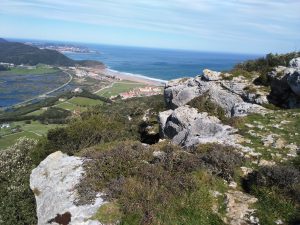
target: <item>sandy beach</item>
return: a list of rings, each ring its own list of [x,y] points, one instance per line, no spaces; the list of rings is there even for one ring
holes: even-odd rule
[[[127,80],[135,82],[147,84],[149,85],[164,86],[164,85],[167,81],[148,77],[141,75],[128,73],[122,72],[117,71],[106,68],[99,68],[98,71],[102,74],[109,76],[113,76],[118,78],[122,80]]]

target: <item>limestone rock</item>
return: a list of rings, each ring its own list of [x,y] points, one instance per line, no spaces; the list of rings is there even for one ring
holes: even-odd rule
[[[291,108],[296,108],[300,107],[300,73],[299,60],[300,58],[297,58],[290,61],[290,67],[286,67],[280,66],[275,68],[267,75],[270,82],[271,89],[270,98],[271,102],[284,107]]]
[[[231,81],[220,80],[216,80],[218,75],[214,73],[220,73],[212,71],[206,71],[205,69],[205,74],[201,77],[190,78],[184,79],[179,79],[173,80],[167,83],[165,87],[164,94],[166,104],[169,108],[174,109],[185,105],[193,99],[199,96],[208,96],[208,100],[215,104],[223,109],[227,117],[232,117],[232,110],[236,103],[242,103],[244,102],[243,98],[247,99],[247,94],[244,89],[248,84],[244,79],[240,78],[235,79]],[[258,94],[254,96],[252,102],[255,103],[260,103],[262,104],[268,102],[265,96],[263,97],[259,97],[262,96]],[[256,112],[260,112],[257,109]]]
[[[177,144],[182,146],[187,147],[193,146],[201,143],[222,142],[230,142],[234,143],[234,135],[232,135],[235,131],[232,127],[225,125],[221,124],[218,118],[210,116],[206,113],[198,113],[197,110],[188,106],[181,106],[173,111],[167,119],[165,125],[163,125],[164,130],[163,131],[165,138],[170,138],[174,144]],[[164,121],[160,121],[161,125]]]
[[[168,117],[172,114],[173,110],[166,110],[168,111],[159,112],[158,118],[160,130],[160,136],[163,137],[165,136],[164,131],[166,122],[167,122]]]
[[[294,93],[298,96],[300,96],[300,67],[298,70],[294,70],[290,71],[290,73],[288,75],[287,80],[288,84]],[[300,60],[299,61],[300,63]]]
[[[69,156],[59,151],[49,155],[46,159],[41,162],[39,166],[32,171],[30,178],[30,187],[35,194],[37,209],[38,225],[48,225],[52,222],[64,221],[68,224],[73,225],[101,225],[100,222],[90,219],[97,211],[97,210],[104,202],[102,198],[98,195],[94,203],[94,204],[76,206],[74,203],[77,193],[75,187],[80,181],[84,173],[83,165],[83,159],[78,157]]]
[[[236,103],[232,109],[232,116],[236,116],[240,117],[243,116],[247,116],[249,114],[255,113],[264,114],[268,112],[264,107],[260,106],[260,105],[243,102],[241,103]]]
[[[292,59],[289,63],[290,67],[296,68],[300,69],[300,57]]]
[[[226,216],[227,218],[225,222],[232,225],[238,225],[255,224],[259,224],[259,222],[258,218],[254,217],[253,215],[255,211],[254,209],[251,209],[251,205],[255,203],[257,200],[256,198],[252,196],[242,192],[241,191],[229,190],[226,194],[226,205],[227,203]]]
[[[204,69],[206,70],[203,70],[203,74],[202,78],[207,81],[214,81],[222,79],[221,74],[221,72],[213,71],[208,69]]]
[[[191,100],[200,95],[198,85],[194,83],[193,79],[189,79],[185,81],[182,81],[182,79],[178,79],[168,82],[165,87],[164,94],[165,101],[168,107],[174,109],[178,107],[186,104]]]

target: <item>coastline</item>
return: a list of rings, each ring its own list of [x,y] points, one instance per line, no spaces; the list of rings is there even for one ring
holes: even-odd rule
[[[117,71],[109,68],[101,68],[103,69],[99,69],[99,72],[106,75],[116,77],[122,80],[127,80],[139,83],[143,83],[148,85],[163,86],[164,86],[166,82],[169,82],[166,80],[164,80],[153,78],[138,74],[134,74],[130,73]]]

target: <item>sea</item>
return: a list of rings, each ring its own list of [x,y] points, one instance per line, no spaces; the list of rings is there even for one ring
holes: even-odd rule
[[[202,74],[202,71],[207,68],[212,70],[221,71],[227,71],[233,68],[238,63],[251,59],[261,57],[261,55],[240,54],[228,53],[206,52],[197,51],[175,50],[134,47],[114,46],[110,45],[80,44],[96,52],[88,53],[80,53],[66,52],[65,55],[75,60],[94,60],[103,62],[109,69],[137,76],[144,76],[160,80],[169,80],[182,77],[193,77]]]

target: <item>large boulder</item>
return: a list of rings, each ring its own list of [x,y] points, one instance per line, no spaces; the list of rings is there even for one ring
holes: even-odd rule
[[[215,81],[220,80],[222,79],[221,74],[221,72],[213,71],[208,69],[204,69],[206,70],[203,70],[203,79],[207,81]]]
[[[236,103],[232,109],[232,116],[235,117],[247,116],[249,114],[264,114],[268,112],[265,108],[259,105],[243,102],[241,103]]]
[[[181,106],[170,113],[170,110],[165,114],[169,114],[168,118],[163,126],[163,132],[164,138],[172,139],[172,143],[180,145],[184,147],[189,147],[194,146],[201,143],[210,143],[214,142],[221,143],[234,143],[234,135],[232,135],[235,131],[232,127],[225,125],[221,124],[220,120],[214,116],[210,116],[206,113],[198,113],[197,110],[188,106]],[[165,120],[164,119],[159,122],[163,124]]]
[[[280,105],[284,107],[291,108],[295,108],[299,107],[300,103],[300,69],[299,64],[300,58],[297,58],[290,61],[290,67],[279,66],[275,68],[268,74],[268,78],[270,82],[271,89],[270,98],[271,102],[277,105]]]
[[[291,70],[289,74],[286,76],[288,76],[287,78],[287,82],[291,89],[296,95],[300,97],[300,66],[299,69]],[[300,64],[300,59],[299,62]]]
[[[168,107],[172,109],[174,109],[178,107],[186,104],[191,100],[200,95],[198,85],[193,78],[185,78],[181,79],[178,79],[170,81],[166,84],[164,91],[164,95],[165,101]]]
[[[38,225],[48,225],[52,223],[56,224],[71,225],[100,225],[102,224],[98,221],[90,219],[97,211],[100,206],[104,204],[104,200],[98,195],[93,204],[77,205],[74,203],[77,196],[76,187],[84,174],[83,159],[78,157],[69,156],[59,151],[48,156],[45,160],[41,162],[39,166],[32,171],[30,178],[30,187],[35,195],[37,208]]]
[[[230,117],[232,109],[235,103],[239,102],[243,102],[243,99],[237,94],[223,87],[222,87],[221,83],[203,81],[201,77],[195,77],[182,81],[182,79],[169,82],[166,84],[164,92],[165,101],[168,107],[172,109],[176,109],[178,107],[185,105],[193,99],[199,96],[205,95],[209,95],[209,100],[224,109],[227,116]]]
[[[300,57],[292,59],[289,63],[290,67],[300,69]]]

